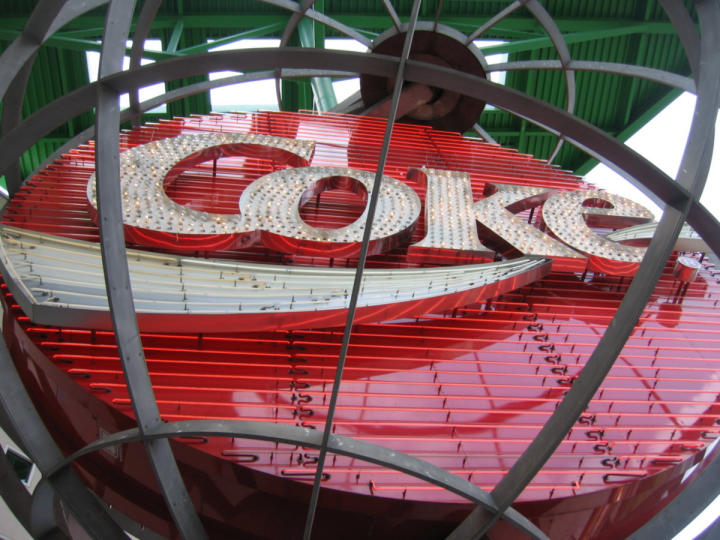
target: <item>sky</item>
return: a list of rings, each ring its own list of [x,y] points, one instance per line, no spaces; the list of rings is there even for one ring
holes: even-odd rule
[[[683,93],[657,116],[642,128],[627,141],[628,145],[673,178],[677,174],[692,120],[695,103],[695,95]],[[660,209],[640,191],[632,186],[627,181],[604,165],[598,165],[585,176],[586,180],[609,191],[625,196],[646,205],[659,219]],[[717,195],[720,191],[720,151],[715,151],[706,187],[701,201],[716,217],[720,216],[720,199]],[[716,123],[716,132],[720,137],[720,119]],[[716,147],[720,145],[716,136]]]

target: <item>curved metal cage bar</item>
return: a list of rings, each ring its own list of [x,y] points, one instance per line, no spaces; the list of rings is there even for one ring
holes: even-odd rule
[[[34,140],[49,132],[58,125],[91,108],[89,101],[100,84],[110,86],[120,93],[184,75],[194,75],[242,67],[246,69],[262,70],[275,65],[295,69],[329,69],[333,71],[345,71],[351,62],[358,71],[384,76],[390,75],[397,66],[397,59],[390,57],[374,57],[363,54],[334,51],[294,49],[255,49],[251,51],[227,51],[194,55],[148,65],[133,71],[115,74],[77,90],[57,100],[30,116],[19,126],[0,139],[4,151],[0,158],[0,171],[6,170],[21,152],[29,148]],[[570,142],[627,174],[635,184],[652,192],[665,204],[676,204],[684,200],[692,200],[688,222],[703,236],[714,251],[720,252],[712,231],[718,224],[705,208],[682,187],[644,158],[603,131],[545,102],[489,81],[434,65],[407,60],[406,80],[433,85],[481,99],[522,117],[530,119],[554,133],[562,133]]]
[[[134,411],[141,434],[154,428],[162,422],[152,386],[139,333],[130,281],[123,229],[118,155],[119,139],[119,94],[112,88],[103,85],[98,89],[96,111],[96,167],[98,210],[102,256],[109,307],[124,373],[131,396]],[[181,535],[185,538],[207,538],[206,534],[185,487],[168,441],[146,441],[145,448],[169,511]],[[99,69],[99,78],[121,69],[124,55],[123,45],[127,40],[134,4],[123,0],[112,0],[107,13]]]
[[[259,422],[208,420],[199,420],[167,423],[163,423],[150,433],[141,434],[138,428],[112,434],[89,445],[68,457],[47,474],[51,478],[63,471],[74,461],[87,454],[127,443],[175,437],[220,437],[224,436],[283,443],[319,449],[323,446],[323,432],[301,427]],[[348,437],[331,434],[325,444],[328,451],[338,455],[353,457],[406,473],[453,492],[494,512],[497,508],[487,492],[468,481],[441,468],[409,455]],[[508,508],[502,517],[532,538],[547,538],[545,534],[514,509]]]

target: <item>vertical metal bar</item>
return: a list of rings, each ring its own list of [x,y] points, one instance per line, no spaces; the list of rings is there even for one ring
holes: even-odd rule
[[[0,134],[5,135],[18,125],[20,124],[21,118],[22,106],[30,73],[35,59],[34,53],[27,61],[14,78],[11,83],[3,99],[2,116],[0,120]],[[14,195],[21,186],[23,179],[19,159],[13,162],[11,166],[6,169],[5,176],[7,189],[10,196]]]
[[[303,0],[299,6],[299,11],[291,14],[285,27],[282,34],[279,46],[281,48],[286,47],[290,40],[297,26],[307,10],[311,8],[315,0]],[[284,110],[283,106],[282,91],[281,85],[282,83],[282,69],[275,69],[275,82],[276,98],[279,111],[280,110]]]
[[[394,26],[399,33],[402,24],[390,0],[383,0],[383,3],[388,14],[391,19]]]
[[[573,114],[576,98],[576,84],[574,71],[569,67],[572,61],[571,55],[562,33],[554,20],[543,6],[536,0],[529,0],[525,7],[530,11],[546,32],[554,45],[562,65],[562,69],[566,80],[566,110]],[[558,154],[564,142],[564,138],[560,136],[557,141],[555,146],[548,158],[548,162],[552,162]]]
[[[678,183],[689,190],[690,195],[668,205],[636,276],[609,326],[586,365],[561,403],[536,437],[491,493],[500,511],[505,510],[523,490],[555,450],[592,398],[619,354],[649,299],[691,207],[701,194],[706,180],[712,154],[714,125],[720,99],[716,90],[720,85],[720,3],[716,0],[698,1],[701,29],[701,55],[699,64],[698,99],[690,135],[677,178]],[[480,538],[499,517],[498,513],[493,514],[477,506],[448,539]]]
[[[144,44],[151,30],[152,23],[161,4],[161,0],[146,0],[143,5],[142,9],[137,21],[134,35],[129,65],[130,70],[140,67],[144,49]],[[139,124],[140,118],[139,88],[134,88],[129,93],[130,108],[132,112],[132,122],[135,127]]]
[[[143,434],[162,424],[148,372],[136,318],[127,262],[122,221],[122,204],[119,173],[119,96],[116,90],[102,83],[102,79],[122,69],[125,47],[135,2],[127,0],[112,0],[107,14],[100,60],[96,130],[96,164],[99,222],[104,273],[117,345],[139,429]],[[207,538],[184,485],[168,440],[152,440],[144,444],[170,513],[183,538]]]
[[[422,0],[414,0],[403,49],[399,61],[392,102],[373,186],[368,206],[368,212],[366,220],[361,249],[350,299],[341,348],[330,398],[310,501],[306,521],[304,533],[304,540],[310,539],[316,511],[325,459],[327,454],[328,441],[332,430],[334,415],[348,349],[356,308],[361,286],[375,212],[379,195],[396,115],[404,79],[405,66],[409,56],[415,29]]]
[[[311,19],[303,17],[297,22],[297,31],[301,47],[312,48],[323,48],[325,31],[323,26]],[[321,111],[328,111],[337,105],[337,102],[330,77],[311,77],[311,85],[315,100],[316,110]],[[320,9],[324,9],[324,0],[314,0],[312,3]]]
[[[181,18],[175,25],[172,32],[166,48],[166,51],[170,53],[175,53],[177,49],[182,33],[184,29],[184,22]]]
[[[673,0],[658,0],[672,23],[677,35],[683,46],[693,75],[697,77],[699,69],[700,45],[700,39],[696,29],[695,24],[689,14],[686,7],[681,3]]]
[[[514,2],[499,12],[474,31],[467,39],[465,44],[468,45],[496,24],[508,16],[528,2],[530,0],[515,0]]]

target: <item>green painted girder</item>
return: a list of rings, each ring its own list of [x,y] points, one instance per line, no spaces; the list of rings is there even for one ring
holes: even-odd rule
[[[186,28],[249,30],[270,24],[287,22],[289,11],[278,10],[278,12],[211,13],[199,15],[184,15],[182,19]],[[381,32],[393,25],[385,12],[374,14],[361,14],[335,13],[327,10],[326,15],[358,30]],[[627,18],[618,19],[612,18],[595,20],[562,18],[555,21],[562,32],[580,32],[594,30],[609,30],[629,24]],[[534,18],[529,15],[525,17],[508,17],[496,26],[511,31],[520,31],[538,35],[545,34]],[[489,13],[485,16],[470,15],[464,16],[441,16],[440,22],[447,25],[466,29],[479,26],[488,20],[495,13]],[[67,31],[94,30],[104,27],[104,17],[95,15],[85,15],[77,18],[66,25]],[[658,34],[674,34],[674,29],[669,22],[659,21],[641,22],[645,33]],[[165,15],[159,14],[153,22],[153,29],[171,29],[176,26],[178,15]],[[28,19],[21,17],[3,17],[0,21],[0,28],[21,31]],[[408,19],[400,15],[401,20]]]
[[[239,41],[243,39],[249,39],[270,36],[280,32],[285,27],[286,21],[269,24],[262,27],[233,34],[214,40],[211,42],[188,47],[175,52],[183,55],[205,52],[211,48]]]
[[[318,111],[329,111],[337,105],[337,101],[332,84],[331,78],[326,77],[311,77],[311,85],[315,99],[315,103]],[[324,26],[308,18],[303,18],[298,25],[297,31],[300,43],[302,47],[315,48],[324,48],[325,30]],[[323,10],[324,0],[318,0],[315,5],[315,9]]]
[[[587,30],[563,34],[563,38],[568,45],[573,44],[635,34],[646,35],[653,32],[647,32],[646,24],[643,23],[639,24],[629,24],[619,25],[613,28]],[[484,55],[523,52],[533,50],[554,47],[549,37],[538,38],[516,41],[484,47],[480,47]]]
[[[86,28],[75,30],[67,30],[55,33],[55,36],[61,37],[74,38],[83,39],[81,38],[101,39],[104,29],[103,27],[97,27],[95,28]],[[0,27],[2,27],[1,23]]]
[[[612,30],[620,26],[639,26],[625,19],[604,19],[600,20],[564,19],[554,19],[558,27],[562,33],[594,31],[598,30],[605,31]],[[385,15],[361,14],[335,14],[327,13],[340,22],[349,26],[375,31],[382,31],[392,26],[390,19]],[[526,17],[509,17],[504,19],[490,30],[490,34],[496,32],[498,28],[516,32],[523,32],[538,35],[544,35],[544,31],[535,18],[528,16]],[[445,15],[441,16],[440,21],[444,25],[467,30],[474,29],[485,23],[494,13],[484,16],[449,16]],[[676,32],[670,22],[646,21],[638,25],[643,27],[643,32],[654,34],[666,34],[671,35]],[[399,14],[401,22],[407,22],[408,18]]]
[[[675,33],[655,1],[633,1],[634,9],[626,9],[626,3],[608,3],[607,18],[590,17],[591,7],[567,1],[546,4],[552,13],[578,13],[577,18],[567,17],[554,19],[571,48],[573,57],[651,66],[682,73],[687,71],[677,39],[666,37]],[[211,46],[254,37],[280,36],[290,16],[290,11],[254,2],[236,0],[223,11],[213,11],[200,0],[184,0],[180,2],[164,2],[153,26],[151,37],[162,37],[169,51],[148,51],[145,57],[155,59],[206,51]],[[593,74],[593,88],[578,87],[578,115],[624,140],[634,133],[679,93],[654,83],[616,76]],[[27,99],[39,105],[53,94],[50,88],[41,88],[46,84],[72,88],[79,84],[71,74],[85,70],[84,62],[75,51],[99,50],[101,45],[90,39],[100,38],[104,24],[103,10],[96,10],[71,22],[40,51],[53,51],[44,64],[39,58],[36,68],[39,73],[46,72],[33,86]],[[510,40],[507,44],[482,48],[485,54],[510,53],[510,61],[555,58],[552,44],[536,20],[523,8],[493,27],[484,37]],[[484,126],[499,142],[542,155],[553,143],[554,137],[502,111],[486,111],[481,118]],[[380,1],[359,3],[336,0],[325,0],[325,14],[371,37],[391,27],[391,22]],[[508,71],[508,85],[556,104],[556,98],[563,98],[563,73],[532,70],[528,72]],[[439,21],[468,34],[495,14],[497,2],[446,3]],[[313,90],[317,106],[322,108],[323,90],[309,80],[283,81],[283,108],[287,110],[313,109]],[[595,162],[578,149],[565,145],[556,161],[563,167],[583,173]],[[208,94],[202,95],[168,107],[168,115],[202,113],[210,108]],[[27,21],[26,17],[4,16],[0,7],[0,40],[10,40],[17,36]],[[298,29],[309,35],[294,41],[294,45],[319,46],[318,31],[336,36],[336,31],[306,19],[303,25],[314,30]],[[393,0],[402,20],[406,20],[410,0]],[[60,138],[84,127],[84,119],[52,135]],[[79,58],[58,63],[53,54],[62,52]],[[428,2],[424,20],[434,20],[435,8]],[[185,40],[185,33],[202,33],[202,39]],[[176,53],[170,55],[174,29],[178,42]],[[50,141],[34,151],[39,158]],[[168,82],[168,89],[189,81]],[[350,13],[347,9],[365,9],[366,13]],[[29,15],[35,0],[27,0]],[[203,39],[221,39],[209,45]],[[462,9],[472,10],[467,14],[457,14]],[[596,99],[598,95],[609,96],[604,100]],[[602,49],[593,47],[601,41]],[[369,12],[365,3],[373,5]]]
[[[166,51],[144,51],[144,57],[156,60],[183,54],[190,54],[207,51],[210,47],[245,39],[268,36],[279,33],[288,21],[285,19],[220,38],[215,44],[201,44],[176,51],[177,37],[173,42],[172,38]],[[656,34],[664,34],[664,31],[659,32],[659,26],[668,26],[655,23],[625,24],[609,27],[568,33],[564,34],[565,42],[570,44],[635,34],[641,35]],[[521,52],[553,46],[551,40],[546,36],[517,40],[506,43],[481,48],[485,55]],[[59,32],[45,43],[51,46],[76,50],[101,50],[101,44],[94,41],[79,39]],[[314,30],[302,30],[308,27],[312,28],[323,27],[304,17],[298,30],[309,36]],[[19,31],[3,29],[0,24],[0,39],[12,40],[19,35]],[[173,29],[173,35],[184,28],[193,28],[186,22],[180,23],[176,20]],[[454,25],[468,31],[475,27],[466,21],[462,24]],[[496,33],[508,33],[503,31],[505,20],[495,28]],[[356,27],[356,29],[372,38],[377,34]],[[163,25],[154,25],[154,28],[163,28]],[[303,40],[312,41],[307,37],[302,37]],[[130,54],[130,47],[126,52]]]
[[[174,27],[166,48],[165,52],[172,54],[176,52],[181,35],[184,28],[184,21],[181,19],[179,19]]]
[[[144,57],[157,60],[171,57],[176,54],[189,54],[206,51],[209,45],[201,44],[176,52],[178,33],[184,28],[239,28],[248,27],[248,30],[222,38],[220,44],[238,40],[270,35],[281,30],[287,22],[287,16],[282,14],[250,14],[236,15],[230,14],[214,15],[188,15],[180,19],[176,16],[158,16],[153,23],[153,30],[172,27],[173,33],[165,52],[145,51]],[[672,34],[673,30],[671,23],[648,21],[630,25],[627,20],[621,21],[561,19],[557,22],[568,44],[633,34]],[[519,52],[552,46],[550,39],[545,35],[535,19],[513,17],[501,21],[488,35],[515,33],[511,38],[517,38],[517,30],[540,36],[488,47],[482,49],[484,54],[494,54]],[[47,45],[76,50],[100,50],[101,45],[94,41],[80,39],[72,35],[83,30],[73,30],[73,26],[82,26],[89,23],[92,33],[102,28],[102,19],[96,16],[87,16],[76,19],[68,25],[69,30],[55,35],[47,41]],[[361,31],[371,28],[380,30],[391,25],[386,14],[374,15],[347,15],[337,14],[334,18]],[[470,32],[487,18],[459,17],[443,17],[442,22],[463,31]],[[19,35],[19,24],[17,18],[0,19],[0,39],[12,40]],[[308,34],[312,34],[311,30],[303,30],[309,26],[324,30],[324,26],[304,18],[298,30],[306,35],[300,39],[309,43]],[[371,38],[375,33],[365,31]],[[327,94],[327,84],[322,83],[324,89]]]
[[[626,126],[630,124],[632,115],[640,85],[640,80],[637,78],[632,78],[629,85],[630,87],[627,93],[627,104],[625,108],[625,113],[622,124]],[[635,37],[634,47],[635,51],[633,63],[637,65],[646,65],[645,62],[649,46],[649,37],[646,33]],[[651,4],[647,3],[643,17],[647,21],[651,16]]]
[[[95,51],[100,52],[102,47],[101,43],[95,41],[66,37],[56,34],[45,41],[44,45],[61,49],[75,50],[80,51]],[[165,52],[153,51],[146,50],[143,54],[144,57],[156,60],[160,59],[164,59],[177,56],[177,55]],[[20,35],[20,31],[0,28],[0,40],[12,41]],[[132,48],[128,47],[125,52],[129,57]]]
[[[519,138],[521,135],[521,131],[515,130],[503,130],[489,129],[488,132],[496,138],[500,137],[509,138]],[[527,137],[545,137],[555,139],[556,135],[543,131],[532,131],[526,129],[522,131],[522,136]],[[468,132],[468,135],[473,136],[474,132]]]
[[[310,82],[304,79],[283,79],[281,83],[282,97],[282,110],[291,111],[308,110],[312,110],[314,105],[312,88]]]
[[[311,83],[308,79],[291,79],[285,78],[281,80],[281,109],[285,111],[313,110],[314,104],[314,98]],[[297,32],[290,37],[288,44],[291,46],[299,46],[299,37]]]
[[[211,110],[211,106],[210,97],[208,92],[203,92],[178,101],[167,103],[167,114],[171,116],[189,116],[192,114],[208,114]],[[202,29],[194,28],[188,28],[186,25],[179,34],[177,46],[182,48],[186,48],[202,44],[206,44],[207,40],[206,32]],[[208,80],[208,75],[183,78],[179,80],[166,81],[165,86],[168,91],[194,83]],[[161,33],[161,39],[163,44],[163,48],[167,48],[172,39],[174,27],[172,29],[168,29]]]

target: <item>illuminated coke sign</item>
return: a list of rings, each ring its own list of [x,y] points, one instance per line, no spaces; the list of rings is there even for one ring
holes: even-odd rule
[[[257,244],[281,253],[327,257],[354,257],[359,251],[365,225],[367,208],[352,222],[339,228],[320,228],[304,222],[299,211],[304,203],[324,190],[342,187],[365,197],[373,189],[374,172],[335,166],[308,166],[314,150],[314,142],[258,134],[201,132],[162,139],[124,151],[119,157],[125,235],[133,243],[172,252],[164,255],[130,248],[127,257],[140,328],[147,331],[221,331],[229,326],[258,330],[340,326],[345,321],[355,269],[261,264],[199,257],[197,252],[243,249]],[[468,172],[409,167],[406,182],[384,175],[370,239],[370,255],[382,253],[399,246],[407,249],[407,262],[421,267],[368,269],[365,273],[355,321],[378,322],[448,310],[503,294],[538,280],[553,270],[581,272],[589,269],[617,275],[632,275],[642,259],[644,248],[620,244],[596,233],[590,226],[612,229],[649,221],[652,215],[638,204],[618,196],[594,190],[556,191],[551,189],[486,182],[482,196],[476,199]],[[112,328],[98,244],[4,226],[1,231],[0,262],[9,286],[25,313],[36,323],[91,328]],[[237,214],[202,212],[171,200],[165,187],[188,167],[224,156],[255,156],[269,159],[283,167],[254,179],[239,195]],[[517,216],[519,211],[541,207],[540,229]],[[96,215],[95,174],[87,184],[87,196]],[[424,207],[424,237],[411,239]],[[469,259],[477,264],[446,264]],[[423,204],[412,184],[425,194]]]
[[[310,198],[327,189],[343,187],[365,196],[372,188],[375,173],[350,168],[307,166],[313,153],[314,142],[248,133],[199,133],[158,140],[123,152],[120,162],[124,219],[129,241],[187,251],[240,248],[258,244],[283,253],[351,257],[359,252],[367,210],[349,225],[336,229],[315,228],[304,222],[298,209]],[[430,169],[410,169],[407,182],[384,176],[370,240],[370,255],[379,254],[409,241],[423,206],[411,183],[424,184],[426,193],[424,204],[426,234],[422,240],[408,246],[408,256],[417,261],[445,252],[466,253],[492,261],[495,251],[484,244],[507,245],[521,254],[552,258],[554,269],[575,271],[594,270],[617,275],[633,275],[646,249],[613,242],[590,229],[590,225],[614,229],[650,221],[653,215],[642,206],[623,197],[596,190],[557,191],[536,187],[499,184],[488,184],[482,198],[473,193],[468,173]],[[165,192],[165,186],[185,169],[197,163],[231,155],[253,155],[272,158],[293,166],[258,178],[244,190],[238,202],[238,214],[217,214],[195,210],[172,201]],[[519,211],[542,206],[543,231],[516,216]],[[88,182],[88,200],[96,208],[95,176]]]
[[[391,180],[387,212],[411,217],[394,230],[373,229],[376,251],[399,246],[372,259],[365,275],[335,425],[338,433],[424,456],[489,490],[550,414],[587,361],[627,290],[629,280],[600,274],[549,270],[562,263],[584,269],[596,263],[551,230],[553,217],[575,242],[585,223],[602,238],[638,238],[638,228],[650,229],[653,223],[607,232],[635,221],[606,214],[619,206],[585,190],[577,178],[531,157],[454,134],[398,124],[385,171]],[[325,419],[328,390],[333,380],[354,272],[352,259],[322,256],[333,250],[357,248],[357,242],[333,235],[360,217],[368,189],[359,170],[372,171],[381,151],[384,122],[370,119],[284,114],[179,119],[140,128],[120,137],[123,147],[144,150],[119,154],[129,169],[141,171],[123,191],[133,300],[161,414],[168,420],[226,418],[320,428]],[[657,501],[674,488],[711,438],[717,394],[702,373],[717,356],[707,324],[712,324],[717,285],[702,264],[697,279],[674,275],[668,263],[660,284],[608,380],[561,446],[552,465],[522,496],[534,508],[571,503],[600,511],[605,500],[637,513],[636,499]],[[28,380],[52,376],[37,392],[53,412],[72,414],[51,423],[61,431],[90,437],[75,444],[81,448],[97,437],[96,423],[131,410],[128,394],[110,329],[98,231],[88,214],[87,189],[96,158],[92,144],[78,148],[28,183],[10,203],[0,234],[1,260],[9,307],[7,331],[13,331],[19,366],[30,365]],[[440,506],[456,514],[458,500],[421,482],[339,460],[327,465],[325,487],[339,490],[359,513],[390,498],[419,515],[429,515]],[[205,457],[209,494],[231,464],[215,462],[221,458],[273,475],[283,484],[310,478],[314,454],[302,447],[292,454],[238,440],[179,441],[193,444],[192,467]],[[90,400],[77,387],[113,408],[114,414],[78,413]],[[256,471],[235,476],[249,479],[228,497],[230,505],[256,487]],[[133,195],[150,172],[160,181],[160,190]],[[211,130],[280,134],[290,139],[260,136],[204,135]],[[317,191],[340,186],[361,196],[331,192],[302,204]],[[117,457],[98,452],[103,471],[120,466]],[[141,469],[128,486],[130,501],[147,474]],[[170,141],[189,133],[182,159]],[[484,254],[503,261],[461,264]],[[60,389],[61,406],[51,397],[56,378]],[[125,426],[98,424],[106,432],[120,432]],[[309,234],[297,239],[290,226]],[[552,258],[522,254],[552,252]],[[81,399],[70,407],[64,397]],[[218,246],[240,246],[229,253]]]

